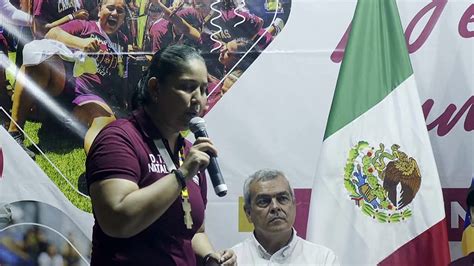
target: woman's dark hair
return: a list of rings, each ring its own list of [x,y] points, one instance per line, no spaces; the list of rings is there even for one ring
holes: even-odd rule
[[[225,11],[229,11],[238,8],[233,0],[222,0],[216,5],[218,9]]]
[[[468,207],[474,207],[474,190],[470,190],[468,194],[466,199],[466,203]]]
[[[144,75],[137,84],[137,88],[132,99],[132,108],[135,109],[140,106],[146,105],[150,99],[150,96],[148,90],[148,80],[153,77],[155,77],[161,82],[166,82],[169,77],[172,76],[181,74],[187,67],[189,60],[194,59],[198,59],[205,62],[199,51],[192,47],[185,45],[173,45],[164,48],[155,53],[151,61],[151,63]]]

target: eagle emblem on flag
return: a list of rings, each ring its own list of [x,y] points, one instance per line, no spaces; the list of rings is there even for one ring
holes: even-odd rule
[[[366,141],[359,141],[355,146],[350,149],[344,171],[344,186],[354,204],[366,215],[382,223],[394,223],[406,220],[413,215],[409,206],[414,199],[420,188],[422,179],[417,161],[401,150],[398,144],[391,145],[390,149],[386,149],[384,144],[380,143],[377,148],[373,147]]]

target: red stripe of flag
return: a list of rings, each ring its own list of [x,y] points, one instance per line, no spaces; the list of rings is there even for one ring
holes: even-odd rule
[[[444,219],[439,222],[398,249],[378,264],[382,266],[397,265],[418,265],[445,266],[450,263],[450,257],[448,240],[446,220]]]

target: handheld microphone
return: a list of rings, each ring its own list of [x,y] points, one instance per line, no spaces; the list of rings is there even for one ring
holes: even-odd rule
[[[227,193],[227,186],[225,183],[217,161],[216,157],[210,154],[210,162],[207,168],[211,180],[214,187],[215,193],[220,197],[224,197]],[[189,125],[190,130],[192,131],[196,139],[199,137],[209,137],[206,130],[205,120],[199,117],[195,117],[190,120]]]

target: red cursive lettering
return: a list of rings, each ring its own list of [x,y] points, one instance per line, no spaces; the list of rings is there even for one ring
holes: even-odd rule
[[[467,112],[466,118],[465,119],[464,128],[466,131],[470,131],[474,130],[474,96],[471,96],[464,104],[459,110],[457,114],[453,118],[453,115],[457,108],[455,104],[449,104],[448,106],[442,114],[432,122],[427,124],[428,132],[438,126],[437,131],[438,136],[444,136],[450,132],[463,115],[463,114]],[[422,106],[423,111],[425,119],[426,120],[434,104],[434,99],[428,99]]]
[[[331,55],[331,60],[335,63],[340,63],[342,60],[344,56],[344,52],[352,26],[352,23],[350,23],[344,34],[333,53]]]
[[[405,33],[406,41],[407,39],[409,53],[413,53],[419,49],[424,43],[427,39],[431,33],[447,3],[447,0],[434,0],[426,6],[421,10],[415,16],[407,27]],[[419,37],[410,45],[410,38],[413,31],[416,25],[429,11],[434,8],[433,12],[430,18],[421,33]]]
[[[409,24],[405,32],[405,37],[407,41],[408,49],[409,53],[413,53],[419,49],[425,42],[431,33],[440,17],[447,3],[447,0],[434,0],[422,9],[418,12]],[[346,30],[343,36],[340,41],[331,55],[331,60],[335,63],[339,63],[342,61],[349,34],[351,30],[351,23]],[[412,43],[409,41],[412,33],[415,27],[422,18],[432,9],[434,9],[432,14],[430,18],[422,31],[416,40]]]
[[[468,24],[470,23],[474,23],[474,4],[471,4],[471,5],[465,12],[461,18],[461,19],[458,26],[458,30],[460,35],[465,38],[469,38],[474,37],[474,31],[470,31],[468,28]]]

